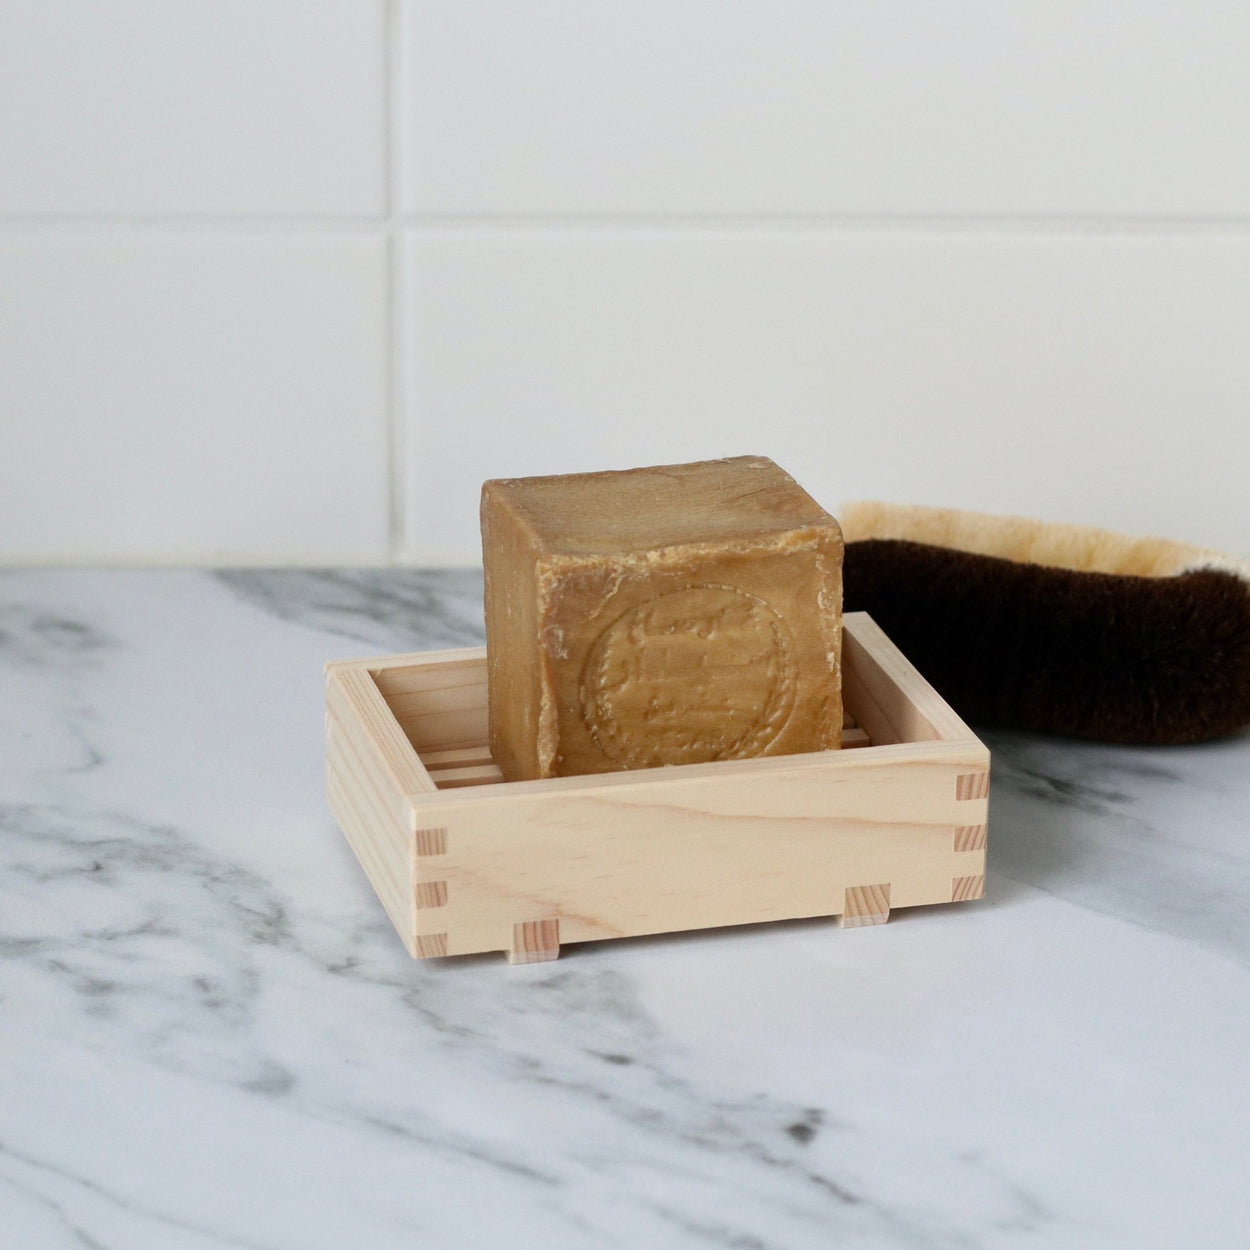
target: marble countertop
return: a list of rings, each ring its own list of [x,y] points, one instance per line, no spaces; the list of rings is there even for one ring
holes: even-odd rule
[[[482,635],[476,572],[32,571],[0,572],[0,1241],[15,1250],[342,1250],[610,1247],[1054,1249],[1243,1246],[1250,1217],[1246,1063],[1250,1052],[1250,736],[1186,749],[1120,749],[995,732],[986,899],[895,913],[886,927],[843,930],[823,920],[568,947],[556,963],[510,967],[503,957],[410,961],[330,815],[324,799],[321,667],[327,659],[477,643]]]

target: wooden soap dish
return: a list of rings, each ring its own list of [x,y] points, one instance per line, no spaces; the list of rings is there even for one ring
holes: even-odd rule
[[[514,963],[556,958],[560,944],[775,920],[838,915],[843,926],[883,924],[892,908],[975,899],[983,895],[990,753],[864,612],[843,618],[843,699],[850,717],[843,750],[510,783],[504,782],[487,748],[487,679],[484,647],[333,662],[326,667],[328,797],[334,814],[411,954],[426,957],[503,950]]]

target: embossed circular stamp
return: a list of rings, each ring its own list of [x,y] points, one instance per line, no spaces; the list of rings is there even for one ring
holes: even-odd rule
[[[782,617],[765,601],[747,592],[722,585],[698,585],[660,596],[631,608],[607,627],[590,650],[579,687],[585,727],[604,754],[628,769],[742,758],[759,755],[779,736],[794,708],[797,686],[791,641]]]

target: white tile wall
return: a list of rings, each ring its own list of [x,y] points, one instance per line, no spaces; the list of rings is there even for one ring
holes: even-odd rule
[[[413,0],[407,31],[405,203],[410,210],[447,213],[1106,214],[1214,214],[1250,211],[1246,126],[1250,111],[1250,8],[1223,3],[1095,0],[964,0],[956,5],[904,0],[694,0],[588,4],[581,0]]]
[[[384,211],[384,5],[353,0],[0,0],[0,211],[12,214],[377,214]]]
[[[876,497],[1005,511],[1186,537],[1239,550],[1249,545],[1243,485],[1250,456],[1250,351],[1250,238],[1099,237],[913,233],[573,232],[425,232],[410,241],[407,278],[414,305],[411,391],[436,419],[419,422],[410,454],[411,538],[416,559],[474,550],[478,486],[486,476],[582,470],[749,452],[772,455],[830,507],[852,498]]]
[[[375,239],[185,236],[99,237],[58,235],[0,239],[0,386],[5,454],[0,459],[0,558],[254,560],[304,558],[382,559],[387,549],[385,296],[385,245]]]
[[[756,450],[776,457],[830,504],[858,495],[1009,510],[1189,537],[1250,556],[1240,483],[1250,447],[1250,161],[1250,11],[1235,5],[1042,0],[938,6],[903,0],[597,3],[547,0],[0,0],[0,560],[475,560],[477,490],[488,475],[609,467]]]

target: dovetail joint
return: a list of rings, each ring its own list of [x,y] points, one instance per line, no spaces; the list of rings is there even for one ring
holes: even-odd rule
[[[421,958],[447,956],[448,936],[446,932],[434,934],[418,935],[416,939],[417,956]]]
[[[957,877],[952,879],[952,890],[951,901],[967,901],[982,898],[984,891],[985,876],[981,875]]]
[[[956,779],[956,800],[974,800],[988,797],[989,789],[989,774],[986,770],[968,773],[959,774]]]
[[[986,824],[960,826],[955,828],[954,837],[954,851],[961,852],[981,850],[986,847],[987,835],[987,828]]]
[[[439,881],[419,882],[416,887],[416,905],[417,909],[441,908],[447,905],[448,898],[447,881]]]
[[[447,854],[447,827],[432,827],[416,830],[416,852],[418,856],[430,856]]]

